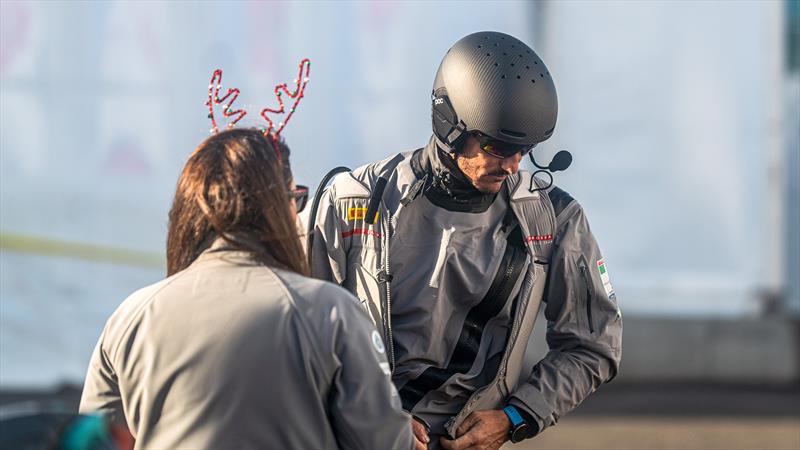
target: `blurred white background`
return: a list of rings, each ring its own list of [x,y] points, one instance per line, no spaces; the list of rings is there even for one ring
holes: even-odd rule
[[[270,2],[22,2],[2,0],[0,10],[0,388],[50,386],[61,382],[82,383],[88,359],[106,318],[129,293],[162,277],[167,214],[181,166],[211,127],[204,104],[212,70],[223,68],[223,86],[242,89],[236,104],[250,112],[239,125],[259,125],[258,111],[274,103],[273,86],[294,79],[301,58],[313,60],[306,96],[283,134],[292,148],[296,181],[314,188],[327,170],[337,165],[356,166],[425,144],[430,134],[430,90],[439,61],[455,40],[474,31],[495,30],[513,34],[536,49],[556,81],[561,110],[554,137],[537,149],[536,158],[546,162],[558,149],[570,150],[575,163],[555,181],[584,205],[604,254],[625,318],[745,319],[800,311],[798,292],[798,143],[800,86],[797,64],[798,5],[781,1],[703,2]]]

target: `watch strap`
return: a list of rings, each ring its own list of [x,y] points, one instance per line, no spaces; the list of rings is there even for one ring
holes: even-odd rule
[[[519,425],[525,423],[525,421],[515,407],[511,405],[504,407],[502,411],[506,414],[510,421],[512,429],[516,428]]]

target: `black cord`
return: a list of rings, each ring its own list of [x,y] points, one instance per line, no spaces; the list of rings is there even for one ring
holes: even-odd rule
[[[311,210],[307,227],[306,248],[308,259],[308,266],[310,271],[312,258],[313,232],[315,224],[322,192],[327,185],[334,176],[340,173],[352,171],[351,169],[343,166],[339,166],[329,171],[323,178],[315,192]]]
[[[553,177],[551,173],[547,170],[541,169],[543,170],[538,170],[533,173],[531,177],[530,184],[528,190],[532,193],[537,191],[544,190],[548,189],[553,183]],[[534,188],[534,183],[535,183],[534,179],[538,173],[544,173],[549,177],[549,181],[547,185],[543,187]]]
[[[531,151],[528,155],[533,165],[539,169],[547,170],[549,167],[550,166],[547,167],[539,165],[535,160],[533,155],[533,151]]]

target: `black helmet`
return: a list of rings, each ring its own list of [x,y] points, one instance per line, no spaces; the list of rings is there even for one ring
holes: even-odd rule
[[[497,32],[478,32],[462,38],[452,46],[441,62],[434,82],[432,96],[432,117],[434,134],[446,145],[457,149],[468,132],[477,131],[497,140],[519,145],[534,145],[547,139],[552,135],[556,123],[558,106],[555,86],[544,63],[530,47],[512,36]]]

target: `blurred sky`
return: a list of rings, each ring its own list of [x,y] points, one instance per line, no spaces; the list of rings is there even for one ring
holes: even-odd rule
[[[546,63],[559,91],[560,114],[554,137],[537,149],[536,157],[545,162],[561,148],[573,152],[574,164],[555,181],[584,205],[602,250],[625,315],[744,317],[761,313],[764,293],[784,292],[797,278],[797,235],[787,238],[791,218],[796,216],[797,156],[798,72],[786,64],[786,1],[702,2],[299,2],[19,2],[2,0],[0,10],[0,387],[82,379],[91,349],[107,317],[129,293],[162,277],[167,213],[182,163],[210,129],[205,103],[212,70],[223,68],[223,86],[242,89],[236,104],[251,112],[239,125],[258,125],[259,109],[274,104],[273,86],[296,78],[298,61],[312,59],[311,78],[304,98],[284,133],[292,149],[296,181],[314,187],[327,170],[337,165],[356,166],[424,145],[430,134],[430,90],[437,65],[448,48],[463,35],[482,30],[506,31],[531,45]]]

